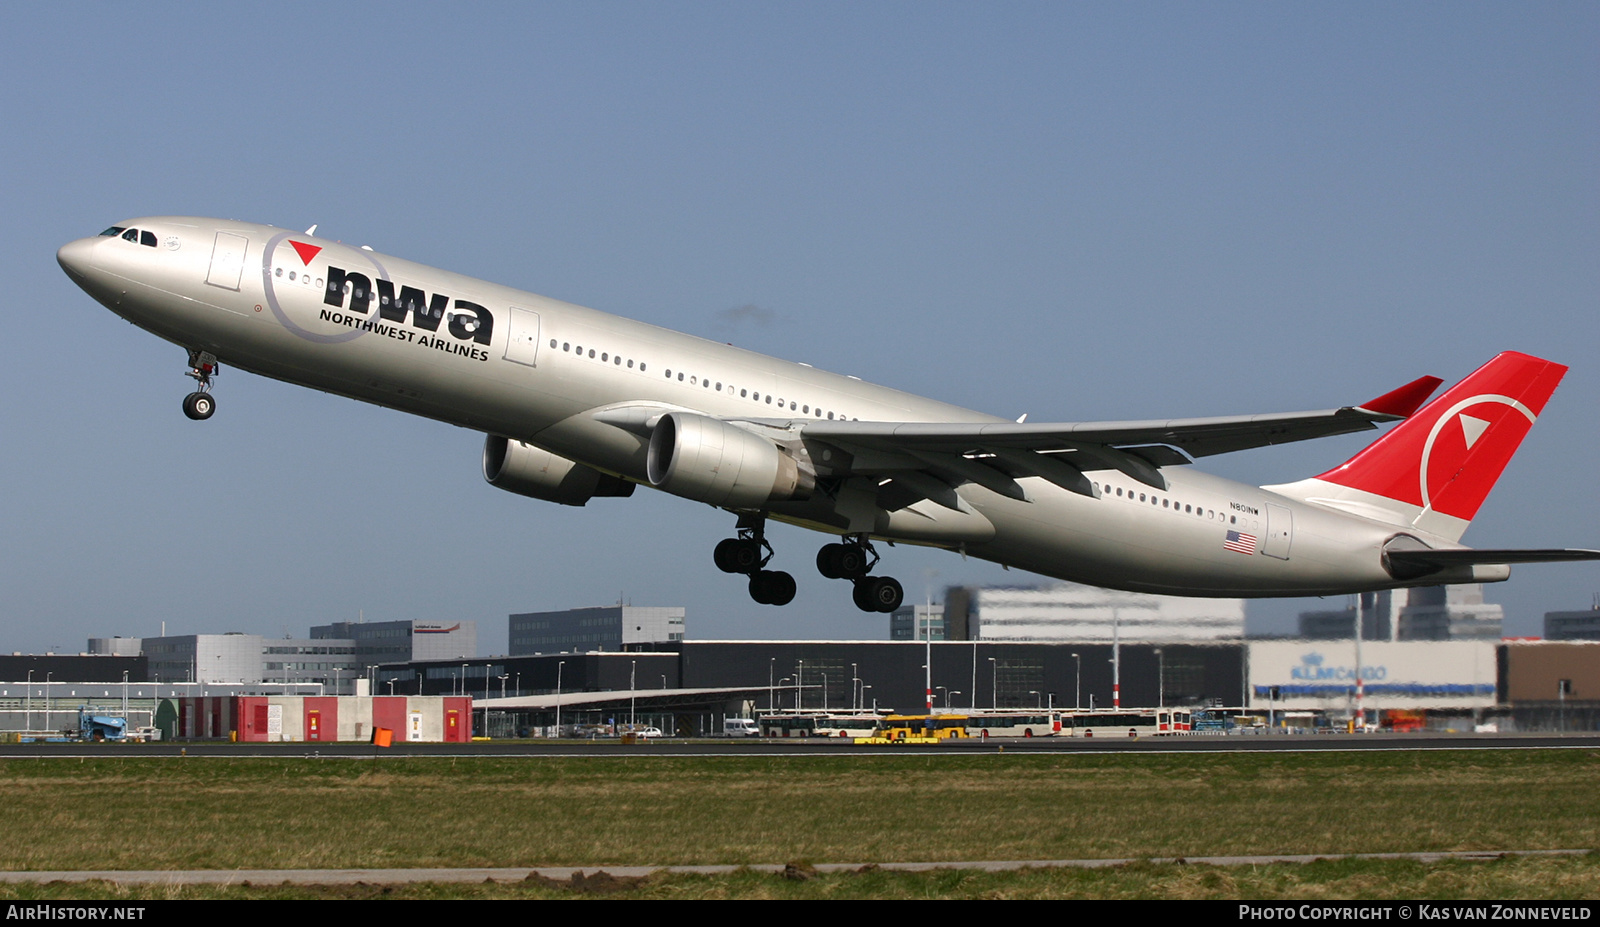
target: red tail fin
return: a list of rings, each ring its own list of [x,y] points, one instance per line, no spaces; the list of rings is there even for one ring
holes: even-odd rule
[[[1464,523],[1472,519],[1567,370],[1565,366],[1516,352],[1500,354],[1339,467],[1320,475],[1317,479],[1419,507],[1423,511],[1417,522],[1431,521],[1429,512],[1447,515]]]

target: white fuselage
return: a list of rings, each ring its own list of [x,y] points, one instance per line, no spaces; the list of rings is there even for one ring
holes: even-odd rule
[[[606,409],[685,410],[720,419],[768,421],[1001,422],[996,417],[415,263],[269,226],[205,219],[162,217],[129,221],[127,226],[155,233],[156,247],[105,236],[76,241],[61,249],[61,261],[79,285],[113,311],[164,339],[252,372],[532,444],[599,470],[645,484],[648,431],[595,416]],[[1249,596],[1333,594],[1404,585],[1384,570],[1379,553],[1397,527],[1179,467],[1167,467],[1165,489],[1155,489],[1112,470],[1091,472],[1094,494],[1071,493],[1037,477],[1024,477],[1027,500],[1010,498],[968,481],[958,487],[959,509],[924,501],[891,511],[848,499],[851,489],[770,505],[771,517],[836,534],[861,530],[880,539],[944,547],[1045,575],[1116,588],[1188,595]],[[399,299],[407,287],[418,304],[399,321],[382,317],[383,299]],[[1429,583],[1503,579],[1504,567],[1430,577]],[[348,284],[340,296],[330,297],[327,282],[340,273]],[[354,311],[365,281],[367,312]],[[829,465],[810,447],[821,476]]]

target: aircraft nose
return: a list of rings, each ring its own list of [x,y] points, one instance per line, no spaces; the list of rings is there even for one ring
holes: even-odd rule
[[[75,279],[83,279],[93,265],[94,246],[97,240],[93,238],[83,238],[65,244],[57,252],[58,263],[69,276]]]

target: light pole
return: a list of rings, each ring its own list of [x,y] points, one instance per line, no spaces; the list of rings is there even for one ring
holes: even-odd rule
[[[637,660],[631,660],[630,679],[630,730],[636,726],[635,719],[636,693],[636,674]]]
[[[972,642],[971,679],[971,685],[969,699],[969,711],[976,711],[976,706],[975,702],[977,689],[976,688],[977,659],[978,645],[975,639]]]
[[[851,711],[854,712],[858,710],[857,705],[857,688],[859,684],[858,671],[858,665],[852,662],[852,702]]]
[[[1080,654],[1076,653],[1070,654],[1075,661],[1075,710],[1081,710],[1081,659]]]
[[[991,710],[997,710],[997,678],[996,659],[992,657],[987,659],[991,664]]]
[[[1154,653],[1157,658],[1158,664],[1158,708],[1164,708],[1164,660],[1162,648],[1155,648]]]
[[[797,662],[796,687],[796,711],[803,710],[803,659]]]
[[[555,735],[558,739],[561,735],[560,713],[561,711],[561,687],[562,671],[565,661],[558,661],[558,674],[556,690],[556,715]]]
[[[1113,700],[1113,709],[1120,709],[1120,610],[1113,607],[1113,640],[1111,661],[1113,670],[1112,690]]]

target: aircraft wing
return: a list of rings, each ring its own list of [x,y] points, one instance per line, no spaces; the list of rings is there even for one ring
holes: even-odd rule
[[[1362,405],[1322,411],[1171,420],[1081,423],[911,423],[840,421],[808,421],[798,425],[802,438],[832,444],[852,455],[849,470],[855,473],[878,473],[890,476],[911,493],[940,502],[940,487],[929,483],[930,475],[947,490],[970,480],[1017,499],[1026,497],[1014,480],[1021,476],[1038,476],[1072,491],[1093,495],[1084,471],[1114,469],[1150,486],[1165,489],[1160,467],[1187,464],[1190,458],[1373,429],[1379,423],[1402,419],[1414,412],[1442,381],[1426,376]],[[764,424],[779,424],[778,420],[760,420]]]

